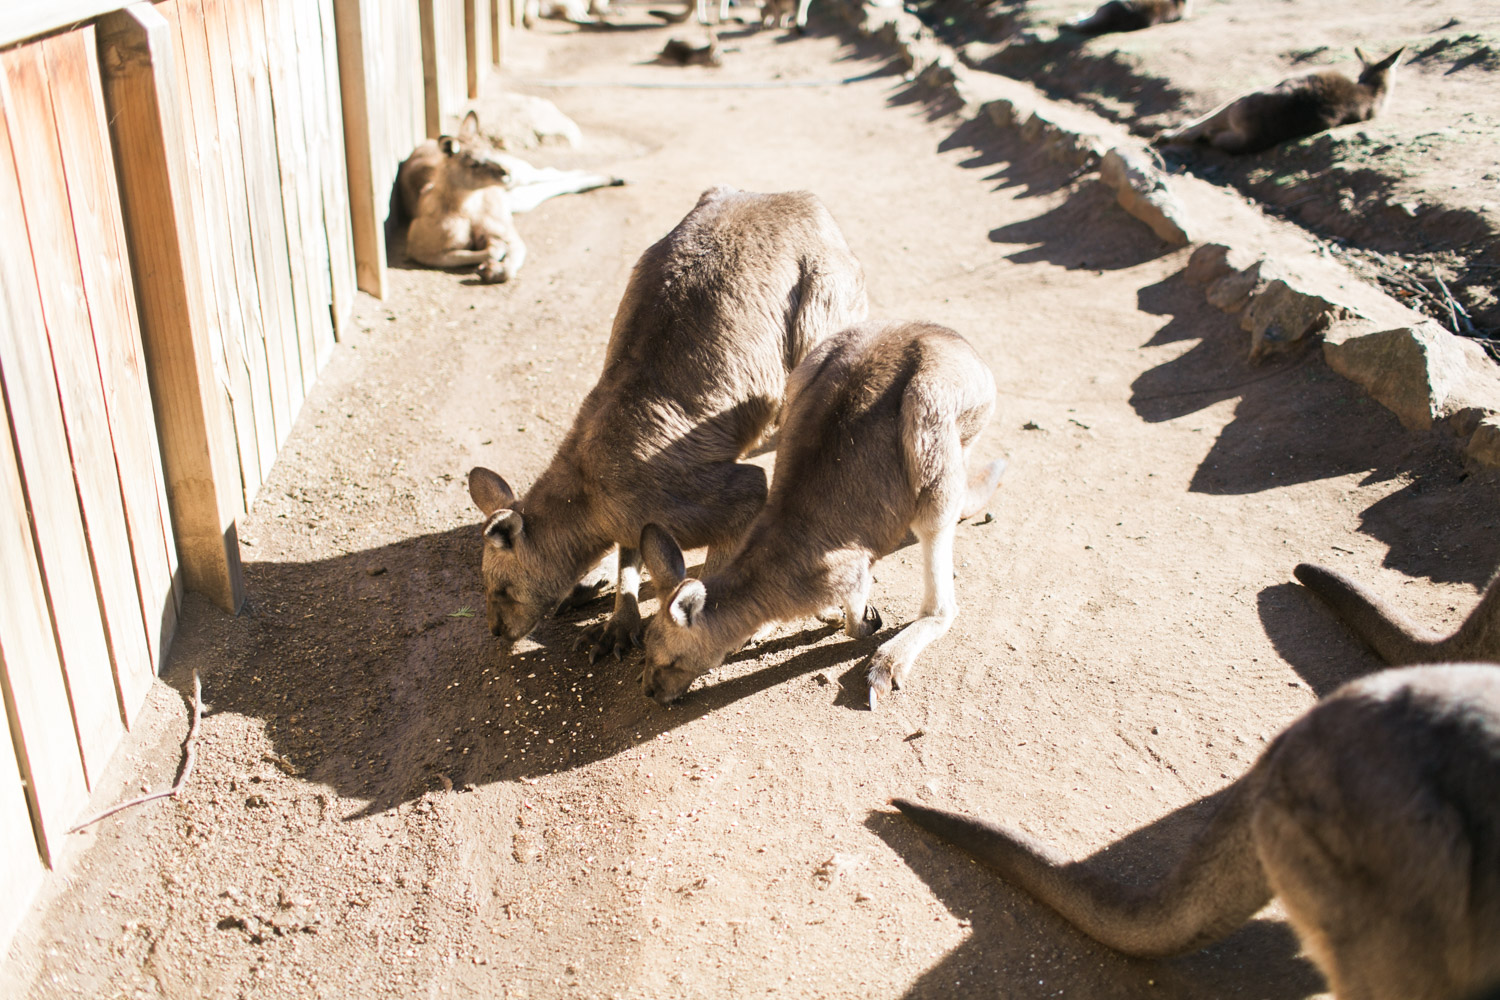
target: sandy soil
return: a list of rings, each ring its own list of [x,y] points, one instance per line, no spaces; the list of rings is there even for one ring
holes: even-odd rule
[[[1166,249],[1092,181],[1066,186],[1025,151],[936,115],[878,57],[826,33],[795,41],[750,34],[722,71],[644,66],[671,32],[659,29],[584,35],[547,25],[510,68],[520,80],[790,83],[864,76],[845,86],[714,89],[547,88],[593,142],[558,161],[593,163],[629,177],[631,185],[553,201],[520,221],[533,255],[513,285],[479,286],[463,275],[399,269],[388,302],[365,301],[243,526],[250,606],[233,620],[190,597],[168,671],[97,803],[170,782],[179,763],[191,670],[201,671],[207,704],[195,773],[184,795],[100,823],[49,886],[0,973],[4,996],[281,997],[1237,997],[1288,1000],[1323,989],[1275,907],[1215,948],[1171,961],[1132,961],[1106,951],[886,809],[899,793],[1004,819],[1127,880],[1159,872],[1269,737],[1335,685],[1377,665],[1290,577],[1297,560],[1323,560],[1375,585],[1434,626],[1457,623],[1500,558],[1500,481],[1465,475],[1439,440],[1409,433],[1311,354],[1270,367],[1247,367],[1245,335],[1179,278],[1186,254]],[[545,623],[507,659],[484,627],[478,535],[464,474],[482,462],[524,486],[541,470],[593,378],[630,264],[716,181],[757,190],[811,188],[826,200],[865,266],[875,314],[938,320],[968,335],[997,376],[1000,405],[978,452],[1012,462],[988,522],[962,527],[958,544],[959,620],[928,653],[910,690],[870,714],[859,664],[881,638],[853,642],[812,621],[792,623],[699,682],[680,705],[662,710],[638,693],[638,662],[588,664],[571,642],[608,602]],[[914,547],[879,564],[875,596],[891,629],[911,621],[921,594]]]

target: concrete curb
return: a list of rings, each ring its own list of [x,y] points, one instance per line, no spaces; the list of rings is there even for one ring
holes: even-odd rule
[[[1268,218],[1237,195],[1191,177],[1166,174],[1151,148],[1122,129],[1074,107],[1051,100],[1023,82],[972,71],[914,15],[887,0],[841,0],[833,7],[861,35],[890,45],[908,70],[907,79],[954,98],[963,116],[1018,130],[1025,141],[1041,146],[1048,157],[1078,174],[1097,172],[1100,181],[1115,191],[1119,205],[1171,246],[1197,243],[1185,277],[1204,286],[1207,301],[1226,312],[1240,315],[1240,326],[1250,334],[1249,356],[1253,360],[1304,349],[1319,336],[1328,367],[1359,385],[1411,429],[1444,429],[1472,466],[1500,469],[1500,370],[1476,342],[1456,336],[1347,272],[1306,236]]]

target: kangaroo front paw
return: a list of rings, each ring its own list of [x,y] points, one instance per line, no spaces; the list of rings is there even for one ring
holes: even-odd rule
[[[617,615],[605,622],[585,628],[573,647],[577,649],[587,646],[589,650],[589,661],[591,665],[607,654],[612,654],[616,660],[621,659],[623,653],[641,644],[643,624],[638,617],[630,618]]]
[[[889,696],[893,689],[904,687],[905,667],[887,651],[880,649],[870,656],[868,672],[869,692],[869,706],[872,712],[877,710],[879,701]]]
[[[576,584],[570,593],[558,605],[554,610],[553,615],[559,616],[589,603],[598,597],[608,585],[609,581],[605,578],[595,581]]]
[[[513,275],[511,271],[503,261],[484,261],[477,266],[476,273],[480,282],[484,284],[495,284],[508,282]]]

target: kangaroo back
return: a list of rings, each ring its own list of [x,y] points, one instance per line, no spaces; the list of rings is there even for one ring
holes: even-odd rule
[[[1190,14],[1191,0],[1107,0],[1090,15],[1064,24],[1066,30],[1091,37],[1109,33],[1138,31],[1159,24],[1181,20]]]
[[[1412,623],[1372,591],[1335,570],[1315,564],[1303,563],[1294,568],[1294,574],[1301,583],[1327,603],[1361,640],[1391,665],[1402,665],[1468,659],[1500,659],[1500,574],[1492,579],[1478,605],[1456,632],[1446,638]]]

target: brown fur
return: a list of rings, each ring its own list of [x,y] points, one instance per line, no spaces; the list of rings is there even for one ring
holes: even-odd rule
[[[1339,1000],[1467,1000],[1488,987],[1500,986],[1500,734],[1500,669],[1470,664],[1385,671],[1351,683],[1315,707],[1280,735],[1246,774],[1227,789],[1215,815],[1169,874],[1151,886],[1124,886],[1058,856],[1029,838],[991,823],[897,799],[894,804],[911,819],[984,862],[1092,937],[1129,955],[1162,956],[1200,948],[1227,935],[1278,896],[1295,931]]]
[[[711,27],[708,32],[708,45],[699,47],[677,38],[672,38],[665,44],[658,57],[658,61],[679,65],[702,65],[712,67],[722,66],[722,51],[716,34]]]
[[[1157,136],[1156,145],[1204,143],[1230,153],[1252,153],[1338,126],[1369,120],[1379,113],[1388,99],[1402,48],[1373,64],[1356,48],[1363,69],[1356,81],[1334,70],[1322,70],[1285,80],[1274,87],[1244,95],[1199,118]]]
[[[1446,638],[1411,623],[1373,592],[1335,570],[1314,564],[1299,564],[1293,571],[1297,579],[1326,602],[1363,642],[1390,664],[1401,665],[1472,659],[1500,660],[1500,575],[1491,581],[1478,604],[1458,630]]]
[[[1083,35],[1094,36],[1110,33],[1137,31],[1159,24],[1174,22],[1186,18],[1191,12],[1192,0],[1107,0],[1090,15],[1065,23],[1064,29]]]
[[[841,606],[847,635],[862,639],[880,628],[880,614],[867,604],[873,563],[897,548],[910,528],[923,544],[928,588],[919,619],[877,650],[870,660],[870,703],[902,683],[921,650],[945,632],[957,611],[952,588],[952,540],[958,519],[986,501],[996,488],[1003,462],[984,468],[971,488],[965,466],[969,449],[990,418],[995,392],[992,374],[967,341],[949,329],[926,323],[864,323],[824,341],[792,374],[771,496],[729,561],[700,580],[684,578],[683,559],[672,531],[650,526],[641,538],[642,552],[663,596],[662,609],[647,629],[643,691],[664,705],[680,696],[697,676],[713,668],[765,624]]]
[[[512,642],[524,636],[612,546],[619,545],[619,581],[613,618],[590,634],[593,656],[620,651],[640,640],[638,539],[648,521],[663,524],[689,544],[723,550],[735,542],[763,505],[767,489],[762,469],[736,461],[755,443],[783,404],[789,372],[825,337],[864,316],[867,308],[862,271],[827,209],[810,193],[756,194],[719,186],[706,192],[680,224],[643,254],[629,280],[607,347],[603,371],[550,464],[527,494],[519,499],[499,475],[479,467],[470,473],[470,494],[486,518],[483,566],[490,629]]]
[[[524,211],[553,196],[624,183],[617,178],[586,172],[535,168],[520,159],[500,152],[480,133],[477,117],[471,111],[464,119],[458,134],[424,142],[402,163],[397,176],[398,197],[405,217],[410,219],[406,245],[407,256],[421,264],[442,268],[473,266],[484,283],[506,282],[516,275],[526,258],[526,247],[514,225],[512,211]]]

